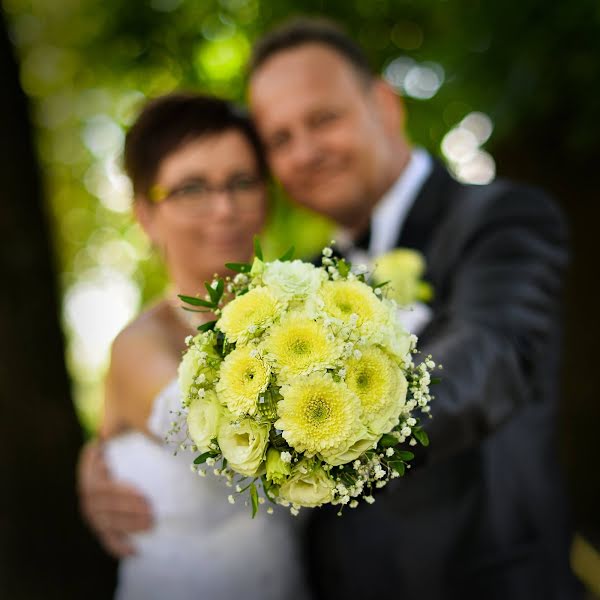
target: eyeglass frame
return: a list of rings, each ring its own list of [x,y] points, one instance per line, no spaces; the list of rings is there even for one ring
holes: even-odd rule
[[[204,200],[212,199],[215,194],[219,194],[226,193],[228,197],[234,201],[236,205],[236,210],[244,209],[244,205],[237,202],[236,199],[241,195],[258,191],[260,185],[264,183],[264,179],[259,175],[248,176],[246,175],[242,176],[237,175],[230,178],[222,184],[218,185],[210,184],[206,180],[200,179],[181,185],[169,191],[159,184],[156,184],[150,188],[149,198],[153,204],[161,204],[165,202],[174,201],[178,197],[185,198],[186,194],[186,190],[196,187],[205,186],[201,193],[205,196]],[[245,188],[239,187],[236,188],[235,184],[240,184],[245,177],[245,185],[250,186]],[[204,210],[209,213],[213,211],[206,206]],[[195,207],[196,203],[186,205]],[[212,206],[214,211],[214,200]],[[188,191],[188,196],[192,194]],[[199,193],[197,189],[195,193]]]

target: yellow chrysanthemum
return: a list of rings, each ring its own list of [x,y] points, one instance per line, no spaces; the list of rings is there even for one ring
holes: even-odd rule
[[[369,286],[357,280],[348,281],[330,281],[323,284],[320,291],[324,304],[325,310],[332,316],[339,319],[345,323],[349,322],[352,315],[357,315],[356,326],[361,326],[374,320],[381,321],[383,315],[380,302]]]
[[[343,383],[334,381],[328,374],[314,373],[305,377],[297,378],[292,384],[280,388],[283,398],[278,405],[279,418],[274,427],[283,431],[282,435],[293,448],[310,456],[318,453],[326,461],[329,454],[338,454],[345,451],[357,441],[365,431],[360,419],[361,413],[360,400]]]
[[[302,315],[289,317],[273,328],[265,344],[265,350],[274,361],[281,372],[291,376],[309,372],[313,370],[331,365],[339,355],[341,349],[336,346],[334,339],[328,339],[328,331],[325,326]]]
[[[256,351],[247,346],[237,348],[226,357],[221,366],[220,375],[220,380],[216,387],[219,399],[234,415],[255,414],[257,406],[257,401],[260,393],[264,392],[269,383],[270,375],[270,368],[256,355]]]
[[[399,415],[406,399],[407,387],[407,382],[401,370],[385,352],[377,347],[369,347],[362,351],[360,358],[351,358],[346,364],[346,384],[350,390],[356,394],[360,400],[363,412],[363,423],[374,433],[379,434],[388,432],[397,424]]]
[[[228,340],[233,342],[251,335],[255,330],[263,329],[273,322],[277,315],[279,310],[278,302],[271,292],[266,287],[257,287],[245,294],[236,298],[223,308],[221,317],[216,326],[227,336]]]

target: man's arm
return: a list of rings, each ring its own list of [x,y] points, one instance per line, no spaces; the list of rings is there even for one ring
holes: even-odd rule
[[[562,276],[567,259],[565,228],[559,213],[540,192],[522,188],[512,188],[493,201],[466,238],[459,258],[452,268],[448,298],[422,336],[422,352],[443,365],[442,382],[431,389],[436,398],[432,405],[433,419],[425,424],[431,439],[427,460],[434,461],[474,445],[512,416],[524,403],[542,400],[531,396],[531,362],[547,360],[543,352],[548,351],[549,376],[556,378],[556,333],[558,324]]]
[[[149,529],[152,525],[152,514],[148,502],[135,488],[115,481],[111,476],[103,457],[100,441],[90,441],[82,448],[78,466],[78,489],[81,511],[87,523],[96,534],[103,547],[113,556],[120,558],[134,553],[134,549],[128,539],[129,534]]]

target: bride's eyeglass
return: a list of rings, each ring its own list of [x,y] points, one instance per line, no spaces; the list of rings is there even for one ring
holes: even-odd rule
[[[156,184],[151,190],[150,197],[154,203],[169,202],[188,212],[207,214],[215,211],[218,205],[220,195],[225,193],[237,212],[249,212],[254,211],[263,204],[262,192],[263,180],[259,177],[248,175],[237,175],[229,179],[220,185],[212,184],[204,179],[191,180],[169,191]]]

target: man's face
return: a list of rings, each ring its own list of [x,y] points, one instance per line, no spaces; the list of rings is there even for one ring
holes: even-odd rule
[[[250,99],[253,115],[264,142],[272,171],[293,198],[308,207],[327,215],[342,224],[351,227],[368,218],[371,208],[391,183],[387,178],[391,159],[390,137],[395,115],[389,115],[389,102],[382,101],[380,82],[365,82],[342,56],[324,45],[315,43],[283,51],[272,56],[253,74],[250,83]]]

